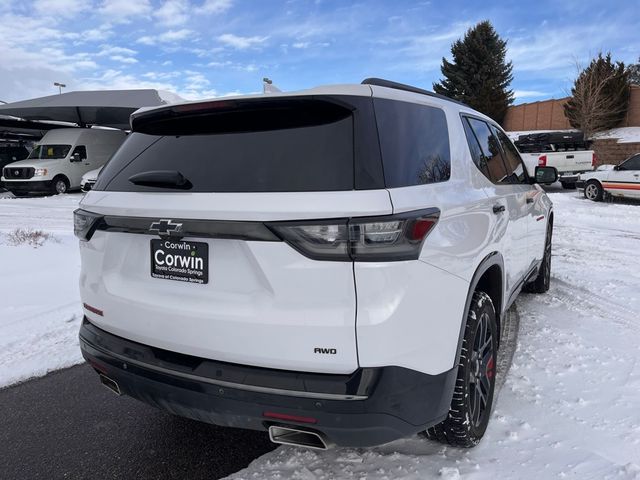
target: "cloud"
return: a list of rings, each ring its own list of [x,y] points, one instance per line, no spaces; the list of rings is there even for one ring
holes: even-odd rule
[[[201,6],[197,9],[198,13],[211,14],[217,14],[222,13],[230,9],[233,4],[233,0],[205,0]]]
[[[181,29],[179,30],[170,30],[158,35],[152,36],[144,36],[137,39],[137,42],[143,44],[152,46],[161,43],[172,43],[179,42],[194,36],[194,31],[187,29]]]
[[[98,11],[101,15],[116,22],[127,23],[131,22],[136,17],[150,15],[152,8],[149,0],[104,0]]]
[[[89,9],[90,8],[90,4],[83,0],[36,0],[33,5],[34,8],[37,14],[41,15],[45,15],[52,19],[63,18],[72,18],[76,16],[80,13]]]
[[[246,49],[260,45],[268,40],[268,36],[261,37],[259,36],[244,37],[235,35],[234,34],[226,33],[218,36],[218,40],[222,43],[230,47],[240,50]]]
[[[190,6],[187,0],[167,0],[162,5],[162,6],[153,13],[154,17],[162,24],[168,26],[177,26],[186,23],[189,19],[189,14]]]
[[[129,56],[136,55],[137,51],[129,48],[111,45],[104,44],[100,46],[101,50],[97,55],[99,56],[118,55],[124,55]]]
[[[109,57],[111,61],[115,61],[126,64],[134,64],[138,62],[138,60],[132,57],[127,57],[120,55],[114,55]]]
[[[514,95],[517,100],[528,98],[543,97],[548,97],[550,92],[546,92],[535,90],[524,90],[516,89],[514,91]]]

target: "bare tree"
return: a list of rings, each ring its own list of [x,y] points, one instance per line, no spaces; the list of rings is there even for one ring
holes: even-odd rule
[[[600,53],[590,64],[587,68],[583,69],[577,64],[578,74],[571,92],[571,99],[564,105],[565,115],[573,127],[582,130],[587,138],[596,132],[618,126],[624,119],[629,105],[629,74],[622,62],[612,62],[610,53],[603,57]]]

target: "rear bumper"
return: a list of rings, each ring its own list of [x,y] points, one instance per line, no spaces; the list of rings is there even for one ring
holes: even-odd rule
[[[108,333],[94,326],[85,317],[80,332],[80,343],[83,356],[96,370],[117,382],[122,393],[178,415],[218,425],[266,431],[270,425],[284,423],[264,415],[268,412],[307,418],[306,422],[286,421],[286,425],[303,427],[320,433],[331,443],[344,446],[368,446],[377,445],[414,434],[442,421],[448,413],[457,373],[455,368],[438,375],[428,375],[400,367],[361,368],[348,375],[306,373],[245,366],[221,362],[170,352],[136,343]]]
[[[51,180],[47,181],[6,181],[6,179],[3,183],[3,187],[8,190],[12,192],[26,193],[35,192],[49,192],[51,189]]]
[[[560,182],[573,183],[577,181],[579,177],[579,173],[560,173],[559,176],[559,180]]]

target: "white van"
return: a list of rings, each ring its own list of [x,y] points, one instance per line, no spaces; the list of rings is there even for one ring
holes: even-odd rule
[[[15,194],[38,192],[62,193],[80,188],[82,176],[87,172],[103,166],[125,140],[126,136],[124,131],[92,128],[64,128],[50,131],[37,143],[28,158],[6,165],[2,171],[2,181],[5,188]]]

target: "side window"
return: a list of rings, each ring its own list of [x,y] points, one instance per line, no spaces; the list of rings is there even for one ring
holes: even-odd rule
[[[483,156],[483,163],[486,164],[486,172],[481,169],[486,176],[494,183],[503,183],[508,182],[507,177],[507,172],[502,157],[499,142],[490,129],[486,122],[473,118],[468,118],[469,123],[474,134],[477,139]]]
[[[440,108],[386,99],[374,99],[374,103],[384,169],[386,187],[393,188],[447,181],[450,177],[450,153],[447,121],[444,113]]]
[[[472,158],[474,162],[478,168],[487,178],[491,179],[485,157],[476,137],[469,123],[469,119],[463,117],[462,120],[467,140],[470,150]]]
[[[634,156],[625,161],[621,166],[621,170],[640,170],[640,154],[638,154]]]
[[[506,135],[500,130],[492,126],[491,127],[492,131],[497,137],[501,145],[507,170],[507,174],[506,183],[526,183],[528,179],[524,166],[518,151]]]
[[[79,145],[74,148],[72,155],[72,157],[78,154],[80,159],[83,160],[87,159],[86,147],[85,146],[81,146]]]

